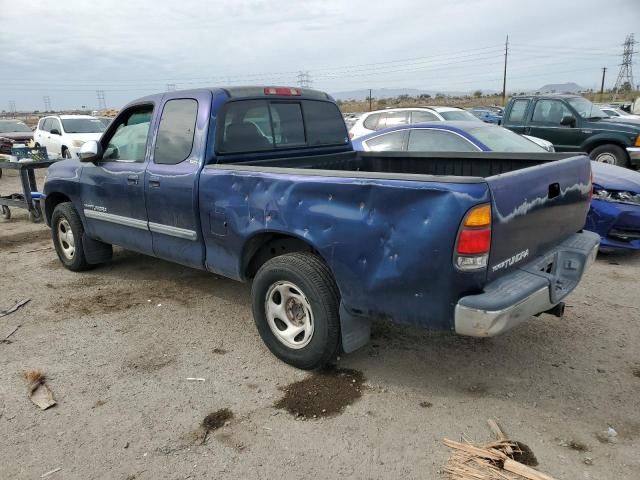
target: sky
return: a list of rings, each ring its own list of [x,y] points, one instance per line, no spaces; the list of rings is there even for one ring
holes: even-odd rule
[[[92,109],[99,105],[97,90],[102,90],[108,108],[118,108],[138,97],[167,90],[172,83],[178,89],[208,86],[245,85],[297,85],[299,72],[307,72],[314,88],[334,93],[365,88],[412,88],[431,91],[501,91],[505,41],[509,34],[507,92],[536,89],[547,83],[575,82],[586,88],[599,88],[603,67],[607,67],[606,87],[614,86],[625,36],[633,32],[640,43],[640,0],[592,0],[570,1],[546,0],[391,0],[200,0],[55,0],[0,0],[0,110],[44,110],[46,95],[53,109],[86,107]],[[640,53],[635,54],[635,82],[640,84]]]

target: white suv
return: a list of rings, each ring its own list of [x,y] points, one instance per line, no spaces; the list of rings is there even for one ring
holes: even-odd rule
[[[78,152],[83,143],[89,140],[99,140],[105,128],[104,124],[97,118],[86,115],[60,115],[56,116],[49,116],[41,118],[34,133],[34,143],[38,146],[46,147],[48,155],[53,155],[57,154],[65,158],[76,158]]]
[[[470,113],[462,109],[453,107],[435,107],[418,107],[387,109],[368,112],[360,116],[351,128],[349,135],[352,139],[383,129],[405,124],[414,124],[435,121],[448,121],[452,120],[475,121],[482,121]]]

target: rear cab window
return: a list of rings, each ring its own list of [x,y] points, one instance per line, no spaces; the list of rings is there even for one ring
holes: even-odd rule
[[[524,121],[526,112],[529,104],[531,100],[525,99],[519,99],[513,101],[511,108],[508,114],[507,121],[512,122],[519,123]]]
[[[216,135],[216,151],[221,154],[244,153],[323,146],[338,146],[348,144],[348,134],[341,113],[335,104],[323,101],[302,99],[298,100],[283,100],[279,99],[265,100],[240,100],[228,102],[222,112]]]

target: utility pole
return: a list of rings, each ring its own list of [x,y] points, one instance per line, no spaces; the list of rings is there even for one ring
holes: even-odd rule
[[[603,100],[604,87],[606,71],[607,69],[608,68],[604,67],[602,69],[602,77],[600,93],[600,102],[604,101]]]
[[[9,111],[15,118],[16,112],[16,105],[15,101],[11,100],[10,102],[9,100]]]
[[[634,83],[632,70],[634,47],[635,45],[634,34],[631,34],[626,37],[623,47],[622,61],[617,79],[614,88],[614,96],[613,100],[615,100],[617,95],[621,89],[627,89],[625,88],[633,89]]]
[[[506,101],[506,80],[507,70],[508,50],[508,46],[509,38],[507,34],[506,39],[505,45],[504,62],[503,80],[502,97],[502,102],[503,106],[505,105]]]
[[[372,89],[369,89],[369,111],[372,111]]]
[[[176,89],[176,84],[170,83],[171,84],[167,84],[167,91],[175,91]]]
[[[309,88],[312,86],[312,82],[311,77],[308,71],[300,71],[297,77],[298,79],[297,84],[302,88]]]
[[[97,97],[98,101],[99,110],[106,110],[106,105],[105,94],[104,90],[96,90]]]
[[[45,112],[47,112],[51,111],[51,101],[50,96],[44,96],[43,99],[45,110]]]

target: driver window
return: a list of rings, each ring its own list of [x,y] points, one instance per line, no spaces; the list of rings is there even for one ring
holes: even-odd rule
[[[571,111],[568,108],[562,101],[556,100],[540,100],[536,103],[531,122],[550,125],[559,125],[564,116],[572,115]]]
[[[104,150],[103,160],[110,161],[137,162],[144,162],[145,158],[147,142],[153,107],[151,106],[146,106],[142,107],[135,107],[128,111],[116,121],[116,122],[109,131],[114,132],[106,140],[106,147]]]

